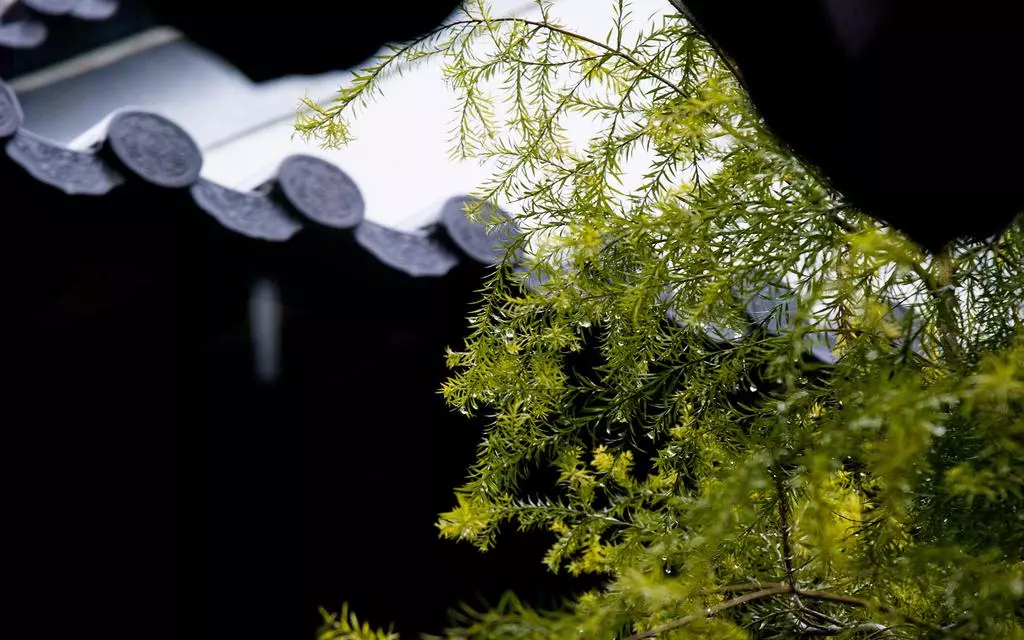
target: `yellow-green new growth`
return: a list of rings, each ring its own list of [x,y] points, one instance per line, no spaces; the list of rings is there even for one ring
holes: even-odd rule
[[[404,65],[438,59],[441,74],[458,95],[452,153],[489,162],[495,171],[476,196],[514,207],[523,236],[489,280],[463,349],[447,354],[453,373],[442,394],[458,410],[492,416],[454,510],[440,517],[441,535],[489,548],[503,523],[553,532],[557,540],[542,560],[554,571],[599,574],[605,583],[559,611],[537,612],[513,598],[455,619],[450,638],[973,638],[1024,638],[1024,231],[1020,221],[998,239],[952,245],[935,258],[855,210],[766,130],[725,63],[667,2],[664,14],[641,21],[626,0],[611,1],[608,33],[579,33],[556,19],[558,4],[539,0],[537,17],[491,17],[484,2],[467,2],[459,16],[421,39],[395,48],[345,89],[331,107],[315,108],[300,120],[299,132],[330,145],[345,142],[350,112],[382,89],[381,78]],[[775,311],[752,325],[745,305],[767,283],[784,292]],[[558,481],[541,496],[521,494],[522,479],[542,468],[554,468]],[[824,333],[835,363],[825,367],[808,354],[808,339]],[[510,262],[521,255],[546,284],[528,288]],[[714,323],[741,337],[734,341],[711,341],[701,327]],[[573,139],[573,117],[597,124],[586,140]]]

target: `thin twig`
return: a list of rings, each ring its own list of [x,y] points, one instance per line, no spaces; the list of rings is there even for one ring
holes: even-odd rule
[[[785,585],[781,582],[756,582],[752,583],[747,583],[727,585],[703,592],[707,594],[717,594],[743,592],[760,590],[772,588],[778,588]]]
[[[728,609],[750,602],[791,592],[791,588],[787,585],[778,585],[778,586],[748,593],[707,608],[702,613],[690,615],[643,632],[636,633],[622,640],[642,640],[648,638],[653,638],[661,634],[687,625],[699,620],[708,618]]]
[[[870,640],[884,636],[891,636],[891,627],[877,623],[863,623],[851,629],[852,631],[856,632],[860,631],[865,632],[869,631],[873,633],[866,638]]]
[[[823,591],[800,589],[796,593],[801,596],[809,599],[848,605],[857,608],[875,608],[881,613],[898,617],[914,625],[934,631],[943,632],[943,628],[910,614],[905,613],[885,604],[871,602],[860,598]]]
[[[779,524],[786,577],[787,582],[793,591],[797,591],[797,588],[793,566],[793,555],[790,538],[791,518],[789,499],[786,494],[782,468],[777,468],[774,477],[779,504]]]
[[[836,618],[830,616],[806,606],[800,601],[799,596],[794,596],[798,606],[801,611],[827,623],[836,627],[845,627],[846,623]]]
[[[754,601],[776,596],[790,595],[818,601],[835,603],[857,608],[874,609],[881,613],[895,617],[915,626],[942,633],[949,630],[885,604],[871,602],[857,597],[816,590],[796,589],[785,583],[745,583],[743,584],[729,585],[713,590],[712,593],[725,593],[760,588],[704,609],[702,613],[690,615],[651,629],[628,636],[622,640],[641,640],[655,637],[661,634],[713,616],[723,611]],[[882,625],[875,623],[859,623],[856,628],[881,632]]]

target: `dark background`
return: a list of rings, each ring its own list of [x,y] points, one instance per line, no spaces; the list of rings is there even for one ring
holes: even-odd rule
[[[341,232],[310,228],[284,245],[257,241],[229,232],[199,210],[187,195],[135,181],[104,196],[67,196],[37,181],[0,154],[0,208],[5,290],[2,318],[6,381],[3,454],[6,538],[2,575],[18,603],[1,628],[116,638],[311,638],[320,620],[318,606],[338,611],[343,601],[377,626],[394,625],[408,637],[442,628],[448,606],[495,600],[508,587],[534,603],[554,605],[571,583],[548,575],[540,563],[548,539],[511,533],[489,554],[439,539],[434,524],[472,460],[481,425],[449,410],[437,392],[445,377],[444,348],[458,345],[485,269],[467,260],[446,277],[416,279],[382,265]],[[51,37],[39,51],[0,51],[0,78],[32,71],[156,23],[169,22],[230,60],[255,80],[342,67],[359,62],[386,40],[407,37],[440,21],[454,2],[421,3],[404,17],[382,7],[357,10],[340,3],[318,19],[275,11],[268,17],[248,3],[149,3],[124,5],[119,16],[102,24],[47,17]],[[277,283],[283,300],[282,369],[278,383],[265,386],[254,378],[247,312],[252,283],[262,277]]]
[[[6,369],[4,467],[8,488],[4,518],[9,533],[4,575],[25,603],[16,619],[47,629],[57,616],[111,637],[237,637],[310,637],[319,622],[317,606],[338,610],[344,601],[373,622],[406,632],[441,630],[446,608],[483,597],[492,602],[508,587],[534,602],[551,604],[570,585],[545,573],[540,561],[548,539],[511,535],[489,554],[437,539],[436,515],[452,505],[452,489],[464,480],[482,425],[452,412],[437,393],[446,372],[443,349],[459,345],[486,268],[467,260],[444,278],[413,278],[380,263],[343,232],[309,227],[286,244],[249,239],[224,229],[192,203],[188,195],[133,181],[102,197],[68,196],[35,180],[4,156],[2,166],[4,224]],[[252,283],[261,277],[277,283],[283,303],[281,378],[271,386],[255,378],[247,312]]]

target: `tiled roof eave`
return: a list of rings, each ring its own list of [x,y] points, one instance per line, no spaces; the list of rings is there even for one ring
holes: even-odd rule
[[[276,243],[287,242],[306,226],[351,231],[352,239],[380,262],[413,277],[442,277],[463,261],[480,264],[498,264],[504,253],[503,244],[511,238],[490,236],[483,225],[469,220],[463,212],[468,196],[452,196],[438,214],[437,223],[413,232],[393,229],[365,219],[365,204],[357,186],[342,169],[318,157],[298,155],[284,159],[266,190],[240,192],[199,177],[203,157],[187,132],[162,116],[142,111],[121,111],[113,115],[97,151],[74,150],[46,141],[21,128],[22,113],[14,92],[0,80],[0,138],[8,138],[4,143],[6,157],[37,180],[74,197],[103,196],[117,191],[129,180],[141,180],[160,189],[187,190],[194,206],[232,232],[254,240]],[[767,285],[742,300],[747,322],[743,328],[712,324],[693,328],[686,319],[669,309],[666,320],[682,328],[699,330],[710,342],[724,345],[744,340],[755,327],[777,336],[793,328],[796,301],[792,293]],[[805,335],[806,352],[821,363],[835,364],[836,333],[827,329],[814,329]],[[527,277],[526,287],[543,290],[543,281]],[[504,227],[515,234],[512,223]]]
[[[67,17],[93,22],[108,20],[117,13],[119,6],[118,0],[16,0],[0,3],[0,46],[16,49],[30,49],[38,47],[46,41],[49,33],[46,22],[56,18]]]
[[[364,219],[365,206],[357,185],[341,169],[317,157],[298,155],[284,159],[267,193],[237,191],[199,177],[203,156],[187,132],[162,116],[142,111],[120,111],[109,119],[106,134],[96,151],[73,150],[43,139],[21,128],[23,113],[10,86],[0,82],[0,133],[7,158],[38,181],[73,197],[102,196],[115,192],[129,181],[142,181],[158,188],[188,191],[195,206],[232,232],[257,240],[285,243],[306,225],[353,231],[355,241],[383,262],[412,276],[437,277],[445,275],[461,261],[492,263],[499,261],[498,247],[492,247],[492,256],[487,256],[480,239],[487,237],[484,229],[450,214],[428,229],[411,232],[390,229]],[[459,208],[462,200],[452,199]]]

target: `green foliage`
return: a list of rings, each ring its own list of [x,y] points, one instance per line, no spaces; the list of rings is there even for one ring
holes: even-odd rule
[[[355,613],[350,612],[346,605],[340,614],[332,614],[322,610],[321,613],[324,619],[324,623],[318,634],[318,640],[398,640],[398,635],[394,633],[371,628],[367,622],[360,623]]]
[[[479,200],[515,204],[523,233],[490,279],[464,349],[447,354],[453,373],[442,394],[458,410],[493,415],[455,509],[440,518],[440,534],[490,548],[502,523],[554,532],[556,541],[543,560],[551,570],[602,575],[605,587],[580,596],[559,612],[534,612],[510,596],[491,611],[460,614],[451,638],[762,638],[825,635],[846,638],[1024,638],[1024,226],[1019,222],[998,240],[954,244],[934,258],[852,207],[766,130],[722,58],[672,9],[630,29],[629,2],[615,0],[604,38],[560,26],[548,1],[540,1],[543,19],[490,18],[485,2],[467,2],[462,16],[418,40],[392,49],[325,108],[309,103],[297,130],[326,144],[343,144],[351,135],[347,117],[379,90],[382,77],[430,58],[441,59],[444,79],[458,95],[452,154],[491,163],[494,178],[479,188]],[[797,303],[795,323],[781,336],[758,330],[727,346],[713,344],[696,328],[710,322],[740,332],[751,283],[784,283]],[[813,365],[804,339],[826,328],[838,334],[833,367]],[[544,467],[557,470],[558,482],[543,496],[522,495],[522,479]],[[591,122],[597,131],[586,141],[573,140],[567,123],[575,116]],[[590,369],[573,365],[589,350],[599,363]],[[890,311],[898,301],[914,310],[901,319]],[[645,168],[637,181],[627,167],[638,160]],[[531,273],[545,284],[522,286]],[[521,257],[528,269],[510,268]]]

